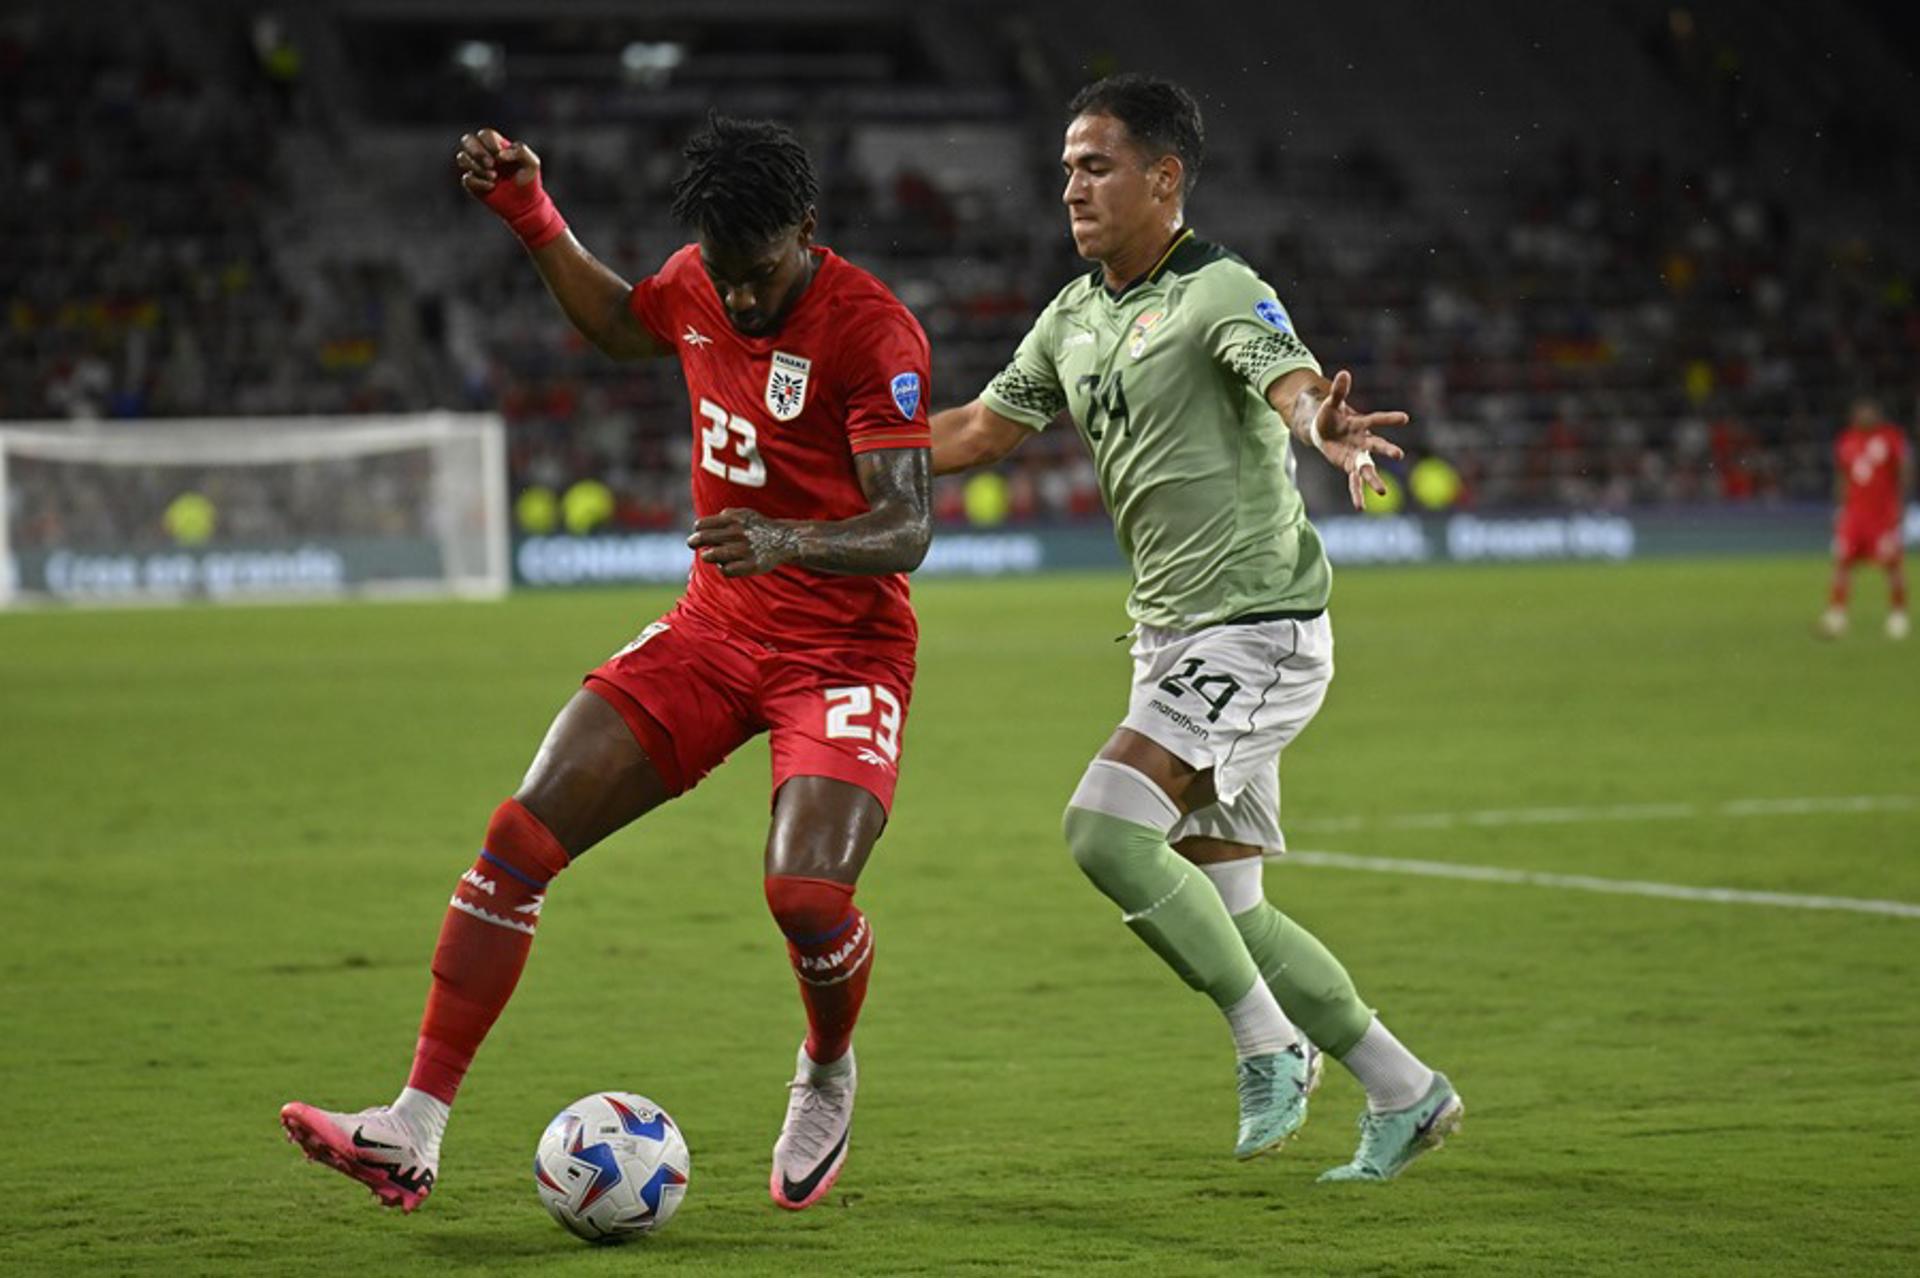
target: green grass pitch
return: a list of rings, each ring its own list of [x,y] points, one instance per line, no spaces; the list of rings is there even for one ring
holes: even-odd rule
[[[1336,1065],[1301,1138],[1281,1156],[1236,1165],[1231,1050],[1215,1012],[1160,967],[1074,869],[1056,833],[1060,805],[1124,706],[1123,582],[1104,576],[921,585],[924,641],[897,814],[860,891],[877,929],[878,964],[859,1039],[864,1084],[848,1169],[828,1201],[799,1216],[772,1208],[764,1184],[801,1013],[759,886],[768,778],[764,745],[750,746],[698,790],[595,850],[556,884],[522,989],[468,1078],[433,1199],[410,1219],[378,1210],[364,1190],[298,1158],[275,1121],[287,1098],[347,1108],[388,1100],[403,1078],[446,896],[576,678],[666,605],[668,592],[586,593],[463,604],[0,615],[0,914],[0,1273],[484,1273],[1221,1274],[1913,1273],[1920,1270],[1920,918],[1641,897],[1284,864],[1268,872],[1269,896],[1326,938],[1401,1037],[1452,1075],[1470,1106],[1464,1133],[1388,1188],[1316,1186],[1314,1174],[1349,1154],[1361,1093]],[[1335,592],[1339,672],[1323,714],[1285,759],[1286,816],[1296,849],[1802,894],[1920,902],[1920,647],[1881,638],[1883,584],[1864,578],[1852,638],[1826,645],[1809,637],[1826,571],[1809,559],[1342,573]],[[536,1135],[562,1103],[601,1087],[643,1091],[676,1114],[694,1150],[689,1200],[662,1236],[620,1250],[583,1247],[544,1217],[528,1172]],[[1755,809],[1738,801],[1856,797],[1872,803]]]

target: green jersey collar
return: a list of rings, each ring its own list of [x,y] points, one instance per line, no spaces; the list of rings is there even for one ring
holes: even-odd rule
[[[1146,272],[1115,291],[1104,284],[1104,267],[1096,267],[1091,276],[1092,283],[1097,287],[1105,290],[1111,299],[1118,301],[1137,288],[1154,281],[1167,269],[1189,269],[1198,263],[1195,258],[1211,259],[1210,247],[1197,239],[1192,227],[1181,230],[1153,266]]]

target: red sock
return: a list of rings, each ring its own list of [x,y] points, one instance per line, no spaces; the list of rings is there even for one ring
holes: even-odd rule
[[[1907,608],[1907,592],[1903,566],[1897,562],[1888,567],[1890,590],[1890,604],[1893,611],[1902,612]]]
[[[1829,606],[1835,608],[1844,608],[1847,602],[1849,591],[1849,570],[1847,565],[1837,563],[1832,579],[1829,596]]]
[[[527,960],[547,883],[569,863],[567,854],[548,829],[516,800],[508,799],[494,812],[479,859],[462,877],[452,898],[433,957],[431,984],[408,1085],[451,1104],[473,1057],[511,995]]]
[[[845,1055],[867,990],[873,949],[872,933],[866,917],[853,903],[854,886],[824,879],[774,875],[765,879],[767,901],[786,938],[809,1024],[806,1052],[816,1063],[826,1064]]]

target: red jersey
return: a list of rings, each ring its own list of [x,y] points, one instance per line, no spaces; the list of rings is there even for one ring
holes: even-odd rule
[[[629,305],[636,318],[658,341],[677,350],[691,401],[694,438],[691,485],[696,516],[742,506],[773,518],[838,521],[871,509],[857,479],[854,455],[877,449],[929,447],[929,343],[914,316],[875,277],[821,246],[813,278],[776,333],[746,336],[733,327],[701,262],[697,245],[687,245],[632,290]],[[765,574],[730,579],[695,556],[684,606],[734,632],[782,649],[916,641],[917,629],[905,574],[867,576],[822,574],[790,565]]]
[[[1882,422],[1868,427],[1850,426],[1841,432],[1835,446],[1835,464],[1844,479],[1843,518],[1864,524],[1891,526],[1901,521],[1901,470],[1909,451],[1905,435],[1893,424]]]

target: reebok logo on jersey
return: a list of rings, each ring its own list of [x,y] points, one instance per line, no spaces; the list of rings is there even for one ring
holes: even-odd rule
[[[776,350],[772,355],[765,391],[765,405],[777,421],[790,421],[799,416],[804,406],[811,366],[811,360]]]
[[[862,762],[886,770],[891,770],[892,763],[870,747],[862,747],[857,751],[856,758]]]
[[[1254,314],[1261,320],[1278,331],[1293,334],[1294,328],[1290,316],[1282,305],[1275,299],[1265,299],[1254,305]]]
[[[712,339],[689,324],[685,332],[682,336],[682,340],[690,347],[697,348],[711,343]]]
[[[904,372],[893,377],[889,385],[893,401],[903,417],[910,421],[914,418],[920,402],[921,394],[921,380],[916,372]]]
[[[1081,331],[1070,336],[1061,343],[1060,350],[1061,354],[1080,346],[1093,344],[1095,340],[1094,336],[1091,332]]]

